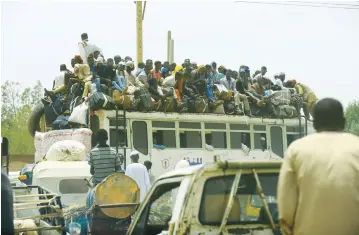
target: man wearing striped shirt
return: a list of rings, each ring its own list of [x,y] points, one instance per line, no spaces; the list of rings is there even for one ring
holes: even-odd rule
[[[92,149],[89,155],[88,162],[91,167],[90,172],[93,176],[93,182],[94,186],[95,186],[102,181],[107,177],[117,172],[120,173],[124,173],[121,168],[121,162],[119,157],[116,153],[116,151],[106,144],[108,139],[108,134],[106,130],[100,129],[97,133],[97,141],[98,145]]]

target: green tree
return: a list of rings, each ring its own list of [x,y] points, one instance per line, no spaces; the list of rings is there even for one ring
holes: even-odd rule
[[[358,100],[350,103],[346,109],[345,114],[347,124],[346,125],[346,131],[359,136],[359,100]]]
[[[27,127],[27,123],[31,115],[32,108],[39,102],[41,102],[42,94],[42,87],[39,80],[34,87],[22,89],[19,83],[7,81],[1,86],[2,99],[1,110],[1,135],[6,136],[9,140],[9,148],[10,154],[34,154],[34,141],[32,136],[28,132]]]

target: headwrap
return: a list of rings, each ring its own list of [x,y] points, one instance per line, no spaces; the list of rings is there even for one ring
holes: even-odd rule
[[[95,61],[96,64],[102,63],[103,65],[104,61],[104,58],[100,56],[98,56],[98,57]]]
[[[126,67],[129,67],[134,68],[134,64],[133,61],[128,61],[125,63]]]
[[[161,68],[161,73],[163,74],[169,72],[169,69],[164,67]]]
[[[200,65],[199,67],[198,65],[198,71],[202,73],[205,73],[206,71],[206,67],[204,65]]]
[[[83,61],[80,55],[75,55],[74,58],[74,60],[80,63],[83,63]]]
[[[225,70],[225,67],[222,65],[218,67],[218,70]]]
[[[135,155],[139,155],[139,152],[137,150],[133,150],[130,154],[130,157]]]

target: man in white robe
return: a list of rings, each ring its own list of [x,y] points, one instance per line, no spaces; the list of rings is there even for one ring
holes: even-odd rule
[[[339,101],[329,98],[318,101],[314,108],[314,128],[318,132],[297,140],[290,145],[284,158],[278,182],[278,204],[280,224],[284,234],[303,235],[309,234],[322,235],[354,235],[359,234],[359,224],[358,220],[359,208],[359,137],[348,133],[344,133],[345,121],[343,107]]]
[[[97,46],[95,44],[89,43],[88,37],[87,33],[83,33],[81,36],[82,41],[79,44],[78,42],[79,52],[84,64],[88,64],[87,58],[88,60],[89,55],[94,55],[95,52],[98,51],[102,54],[102,50]]]
[[[135,180],[138,185],[140,189],[140,201],[141,203],[144,199],[151,186],[150,181],[149,175],[147,169],[143,164],[139,163],[139,154],[137,150],[131,152],[130,156],[132,163],[128,166],[127,167],[125,174]]]

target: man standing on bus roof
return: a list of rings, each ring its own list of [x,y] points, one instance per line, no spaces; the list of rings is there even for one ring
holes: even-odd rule
[[[140,201],[142,202],[150,188],[151,185],[149,176],[147,168],[143,165],[144,164],[139,163],[139,152],[135,150],[131,152],[130,157],[132,162],[129,166],[128,164],[125,174],[135,180],[137,184],[140,189]]]
[[[95,53],[95,51],[99,51],[102,55],[102,50],[94,44],[90,43],[89,42],[88,35],[87,33],[83,33],[82,35],[81,33],[81,40],[83,40],[79,43],[78,43],[80,55],[82,59],[84,64],[87,64],[87,60],[88,56]],[[95,55],[94,57],[96,58]]]
[[[93,182],[94,186],[103,181],[107,177],[117,172],[120,173],[124,173],[121,167],[121,161],[115,150],[106,144],[108,139],[108,134],[106,130],[101,129],[96,132],[97,137],[97,141],[98,145],[93,148],[89,154],[88,162],[91,167],[90,172],[93,176]]]
[[[348,235],[359,234],[359,225],[358,221],[359,209],[359,137],[348,133],[344,133],[345,121],[342,103],[329,97],[319,101],[314,108],[314,128],[318,132],[297,140],[289,146],[281,168],[278,185],[278,207],[281,227],[285,234]]]

